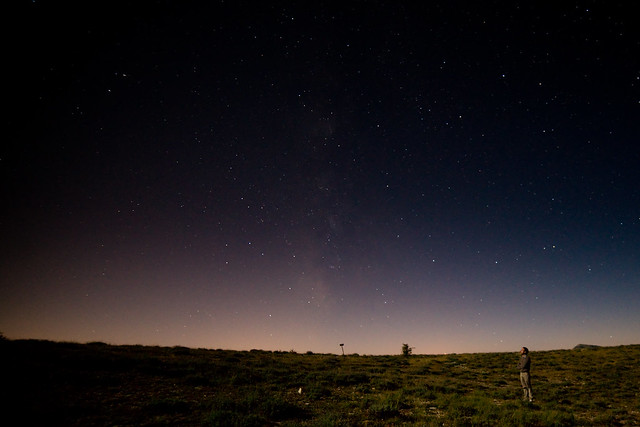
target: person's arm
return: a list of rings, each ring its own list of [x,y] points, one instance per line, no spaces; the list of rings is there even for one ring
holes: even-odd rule
[[[524,360],[523,367],[525,371],[529,371],[530,369],[531,360],[528,354],[523,358]]]

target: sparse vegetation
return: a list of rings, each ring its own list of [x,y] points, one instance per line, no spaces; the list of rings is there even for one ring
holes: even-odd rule
[[[461,354],[454,355],[364,356],[286,352],[205,350],[179,347],[112,346],[102,343],[83,344],[4,340],[3,344],[1,409],[5,419],[20,419],[30,425],[191,425],[220,426],[307,425],[311,426],[384,425],[592,425],[638,425],[640,421],[640,397],[636,382],[640,368],[634,361],[640,356],[640,345],[613,347],[581,347],[576,350],[533,352],[534,404],[520,402],[520,387],[516,369],[517,353]]]

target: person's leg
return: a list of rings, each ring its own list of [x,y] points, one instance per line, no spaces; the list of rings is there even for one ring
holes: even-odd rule
[[[521,373],[522,384],[525,391],[525,399],[532,400],[532,391],[530,374],[526,372],[522,372],[524,373]]]
[[[524,384],[523,382],[526,391],[525,392],[525,398],[530,400],[531,402],[533,399],[533,393],[531,389],[531,376],[528,372],[524,372]]]

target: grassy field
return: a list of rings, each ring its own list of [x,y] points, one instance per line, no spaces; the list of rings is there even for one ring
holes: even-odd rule
[[[285,352],[207,350],[177,347],[115,346],[99,343],[85,344],[2,340],[0,344],[2,367],[2,415],[5,420],[16,419],[19,425],[202,425],[221,426],[306,425],[310,426],[389,425],[640,425],[640,345],[532,352],[533,403],[522,402],[517,369],[518,353],[388,356],[335,355]]]

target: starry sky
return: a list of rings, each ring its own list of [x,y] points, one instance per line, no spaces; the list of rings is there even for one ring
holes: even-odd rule
[[[523,1],[326,2],[142,1],[55,2],[38,0],[5,6],[5,107],[1,156],[3,207],[0,219],[0,330],[5,337],[64,341],[335,353],[375,354],[400,354],[403,342],[420,354],[563,349],[579,344],[614,345],[640,343],[640,27],[628,1],[562,1],[550,7]]]

